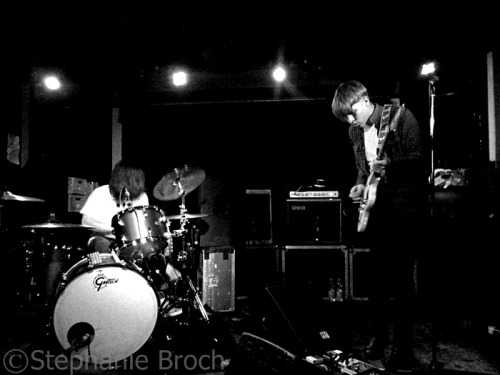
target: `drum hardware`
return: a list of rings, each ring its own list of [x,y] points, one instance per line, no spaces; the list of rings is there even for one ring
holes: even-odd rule
[[[169,294],[165,296],[164,300],[161,301],[160,310],[160,316],[165,317],[171,317],[178,314],[169,314],[172,309],[181,307],[180,313],[189,310],[188,306],[192,306],[199,311],[205,323],[209,324],[209,318],[198,292],[193,283],[191,278],[186,275],[182,275],[174,284],[172,287],[173,291]]]
[[[189,222],[189,218],[199,218],[208,216],[208,214],[188,214],[185,204],[185,197],[188,193],[201,184],[205,176],[204,170],[193,172],[195,171],[189,171],[183,176],[179,169],[175,169],[170,175],[175,172],[177,177],[173,181],[171,185],[175,186],[178,194],[181,198],[181,203],[179,206],[180,210],[180,214],[166,217],[167,220],[174,219],[180,220],[180,229],[176,230],[173,232],[175,236],[184,236],[187,231],[186,227]],[[191,184],[187,189],[182,180],[184,177],[190,177],[191,181],[189,178],[186,180]],[[158,186],[164,180],[162,180],[156,185]],[[187,165],[185,170],[189,170],[188,169]],[[170,176],[170,180],[174,177]],[[195,180],[196,184],[192,182]],[[195,176],[196,178],[192,177]]]
[[[22,226],[22,228],[27,229],[42,229],[46,230],[61,229],[80,229],[93,230],[93,227],[80,224],[68,223],[63,223],[55,219],[55,214],[51,213],[48,220],[46,222],[35,224],[31,224]]]
[[[45,229],[49,230],[58,229],[80,229],[93,230],[94,228],[89,226],[81,225],[83,224],[63,223],[48,222],[44,223],[34,224],[26,225],[25,225],[21,228],[30,229]]]
[[[190,277],[186,277],[186,279],[188,283],[189,288],[193,294],[196,304],[203,318],[206,323],[209,323],[209,318],[198,292],[193,283]]]
[[[176,263],[180,263],[182,272],[180,277],[176,281],[172,289],[175,289],[176,298],[174,303],[166,306],[165,308],[173,308],[183,304],[192,305],[199,311],[205,323],[209,324],[209,318],[198,292],[192,281],[190,275],[196,272],[196,269],[191,269],[188,263],[192,263],[191,266],[194,265],[194,261],[188,262],[189,255],[193,255],[196,249],[195,245],[199,245],[199,231],[195,225],[191,229],[190,241],[185,240],[187,228],[183,228],[178,233],[179,237],[181,237],[181,250],[175,254]],[[164,301],[165,304],[172,301]]]
[[[182,302],[186,302],[186,300],[180,297],[174,295],[171,293],[166,295],[161,300],[160,309],[160,316],[165,318],[169,318],[183,314],[183,310],[180,306]]]
[[[205,170],[198,168],[193,168],[186,165],[181,168],[176,168],[172,171],[166,174],[155,186],[153,192],[154,197],[162,201],[169,201],[178,199],[181,196],[186,195],[201,185],[205,178]]]
[[[208,216],[207,214],[188,214],[185,205],[185,197],[186,193],[182,186],[182,182],[176,181],[181,198],[180,215],[169,216],[165,217],[170,224],[170,218],[180,220],[180,229],[172,231],[169,244],[173,244],[173,238],[181,238],[181,250],[176,253],[173,250],[169,252],[175,260],[176,265],[181,264],[182,273],[169,290],[170,294],[166,295],[160,306],[160,316],[165,317],[175,316],[170,313],[172,309],[180,307],[193,305],[200,313],[205,322],[209,324],[209,318],[199,295],[198,291],[194,285],[190,276],[191,271],[187,265],[188,255],[193,253],[195,249],[192,244],[199,245],[199,231],[197,227],[193,225],[190,237],[190,241],[185,241],[186,233],[190,230],[186,227],[189,223],[188,218],[198,218]]]
[[[209,215],[207,214],[200,214],[202,213],[196,214],[190,214],[186,213],[184,216],[185,219],[190,219],[207,217]],[[184,218],[181,216],[183,215],[169,215],[171,216],[166,216],[167,219],[172,220],[176,220]]]
[[[37,198],[18,195],[13,194],[9,191],[4,191],[0,197],[0,201],[8,201],[29,202],[45,202],[45,200]]]

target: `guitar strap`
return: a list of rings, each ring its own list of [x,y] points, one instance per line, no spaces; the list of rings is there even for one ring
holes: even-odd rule
[[[389,128],[388,124],[389,124],[390,113],[392,106],[392,104],[385,104],[382,111],[381,120],[378,137],[377,154],[377,158],[379,158],[382,156],[380,154],[382,147],[381,147],[384,142],[385,137],[386,137],[389,132]]]

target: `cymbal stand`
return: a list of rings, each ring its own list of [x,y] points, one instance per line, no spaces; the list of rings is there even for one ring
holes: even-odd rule
[[[186,227],[188,223],[187,215],[187,210],[185,204],[185,189],[183,188],[179,178],[177,178],[174,184],[178,187],[179,191],[179,195],[181,196],[180,215],[180,229],[173,231],[173,236],[180,237],[184,238],[184,236],[187,231]],[[177,257],[179,261],[185,261],[187,257],[187,253],[184,247],[184,240],[182,240],[182,248],[180,252]]]
[[[180,229],[174,231],[174,236],[182,237],[182,248],[181,253],[176,257],[185,264],[187,257],[187,252],[184,248],[186,244],[184,240],[185,234],[187,232],[186,225],[189,223],[187,217],[187,210],[185,206],[185,191],[181,183],[179,178],[173,183],[178,187],[181,198],[180,213]],[[181,275],[179,279],[187,284],[189,293],[193,295],[190,299],[188,295],[187,302],[191,302],[192,297],[196,305],[202,316],[203,320],[207,323],[209,323],[209,318],[202,301],[196,288],[192,281],[191,277],[187,275]],[[161,307],[163,309],[165,304],[169,302],[166,298]],[[176,305],[172,305],[173,308]],[[178,300],[176,304],[179,302]]]
[[[185,190],[182,185],[179,178],[177,178],[175,183],[174,184],[178,187],[179,191],[179,194],[181,197],[180,214],[181,218],[180,219],[180,228],[178,231],[179,234],[182,235],[186,232],[185,226],[186,226],[188,222],[186,217],[187,211],[185,204],[185,197],[186,193]]]

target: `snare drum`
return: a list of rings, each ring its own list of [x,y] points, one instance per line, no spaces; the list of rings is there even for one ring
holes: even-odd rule
[[[112,222],[116,239],[117,252],[121,258],[130,259],[136,259],[149,256],[158,253],[168,245],[168,228],[166,225],[167,220],[163,211],[157,207],[153,206],[139,206],[128,208],[118,213],[113,217]]]
[[[53,327],[59,343],[70,355],[90,363],[112,363],[125,359],[141,348],[151,336],[157,321],[159,302],[156,291],[131,262],[119,261],[115,254],[100,254],[102,264],[91,266],[86,258],[80,261],[63,274],[63,280],[59,285],[53,317]],[[88,333],[93,339],[83,345],[71,348]]]

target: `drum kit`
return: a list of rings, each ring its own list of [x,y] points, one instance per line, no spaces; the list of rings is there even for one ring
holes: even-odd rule
[[[62,268],[55,281],[49,277],[37,284],[44,284],[46,298],[42,299],[47,316],[44,324],[46,334],[56,337],[64,355],[93,363],[115,363],[125,359],[140,349],[166,321],[184,324],[196,314],[200,320],[208,324],[210,319],[190,276],[185,246],[176,252],[173,245],[173,238],[179,238],[184,242],[188,229],[189,219],[205,218],[206,214],[188,214],[184,197],[204,182],[205,173],[202,169],[185,166],[167,174],[156,184],[153,193],[156,198],[163,201],[181,200],[179,215],[166,216],[163,210],[155,206],[128,206],[112,218],[115,239],[110,248],[110,253],[100,254],[97,264],[84,254],[82,247],[65,246],[48,240],[61,233],[73,230],[88,233],[94,228],[82,225],[57,222],[54,217],[43,223],[22,226],[32,232],[51,233],[53,237],[43,236],[43,257],[47,258],[47,246],[59,254],[63,249]],[[27,245],[26,273],[31,280],[29,285],[41,272],[33,272],[37,262],[37,247],[32,241]],[[40,285],[36,290],[32,288],[27,291],[22,299],[28,301],[40,296]],[[2,199],[30,200],[29,197],[16,196],[7,192],[2,195]],[[171,220],[179,220],[179,229],[171,230]],[[45,260],[44,267],[50,267],[53,262]],[[39,309],[31,305],[30,311]]]

